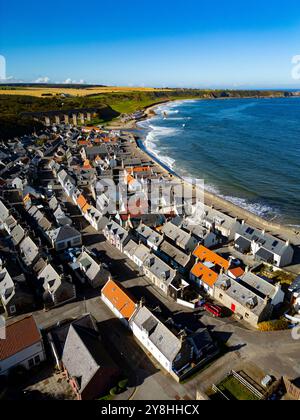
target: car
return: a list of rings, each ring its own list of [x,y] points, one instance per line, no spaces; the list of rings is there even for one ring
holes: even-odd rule
[[[230,256],[231,262],[234,266],[239,267],[241,265],[241,261],[233,256]]]
[[[218,318],[222,317],[223,312],[221,307],[218,306],[213,304],[207,303],[205,304],[204,305],[204,309],[215,317],[219,317]]]

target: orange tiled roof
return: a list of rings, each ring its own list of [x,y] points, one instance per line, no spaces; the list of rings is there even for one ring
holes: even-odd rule
[[[87,202],[84,196],[81,194],[77,199],[77,205],[82,209],[87,203]]]
[[[200,261],[205,262],[210,262],[221,267],[225,269],[229,269],[230,263],[230,262],[217,254],[216,253],[201,245],[200,246],[196,248],[193,254],[197,259],[198,257]]]
[[[92,167],[89,160],[87,158],[84,162],[83,167],[86,169],[92,169]]]
[[[86,140],[79,140],[78,144],[81,145],[89,145],[90,143],[90,141]]]
[[[123,317],[128,320],[132,317],[136,309],[136,303],[123,288],[120,284],[110,279],[103,288],[101,292],[113,305]]]
[[[197,263],[193,268],[191,272],[195,277],[200,279],[206,284],[211,287],[213,287],[216,282],[218,278],[218,274],[213,271],[201,263]]]
[[[28,193],[23,199],[24,204],[26,204],[31,198],[30,194]]]
[[[146,167],[138,167],[128,168],[129,173],[133,174],[131,173],[142,172],[147,172],[151,170],[152,169],[148,166]]]
[[[85,213],[92,207],[87,203],[86,204],[82,209],[82,212]]]
[[[127,184],[130,184],[134,182],[135,180],[135,178],[130,175],[128,175],[127,178]]]

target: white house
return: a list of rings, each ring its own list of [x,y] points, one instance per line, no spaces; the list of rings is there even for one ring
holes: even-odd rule
[[[128,327],[130,320],[136,311],[137,305],[134,299],[130,297],[127,291],[117,282],[110,279],[106,284],[101,291],[101,298],[104,302],[116,316],[118,318]]]
[[[44,347],[41,335],[33,317],[29,316],[6,327],[5,331],[6,337],[4,340],[0,339],[0,375],[7,375],[11,369],[21,365],[28,370],[41,363],[46,359]]]
[[[145,307],[139,307],[131,319],[129,324],[134,336],[142,345],[159,363],[167,372],[178,378],[183,370],[189,366],[193,359],[195,347],[193,343],[188,340],[184,336],[176,335],[150,312],[150,310]]]
[[[124,248],[124,254],[128,256],[137,266],[141,268],[144,264],[146,260],[150,255],[150,250],[143,244],[138,244],[132,240],[130,240],[126,246]]]
[[[109,221],[109,222],[105,227],[103,231],[103,233],[106,239],[121,252],[123,252],[124,247],[130,239],[129,233],[123,228],[115,222],[113,221]]]
[[[82,242],[82,237],[81,233],[74,228],[68,225],[66,225],[54,230],[48,231],[47,235],[49,239],[56,251],[60,251],[72,247],[77,247],[81,246]]]
[[[162,243],[164,239],[163,236],[149,227],[143,224],[141,224],[136,230],[139,239],[147,246],[155,251],[157,251]]]
[[[294,254],[294,250],[289,241],[284,241],[262,231],[254,228],[243,222],[238,228],[235,237],[235,248],[242,253],[251,253],[256,260],[260,261],[280,267],[288,266],[292,262]]]

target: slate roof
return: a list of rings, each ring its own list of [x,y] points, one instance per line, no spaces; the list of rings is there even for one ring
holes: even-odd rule
[[[15,246],[19,245],[19,244],[23,239],[25,235],[25,232],[23,228],[19,225],[16,225],[11,232],[11,237],[13,242]]]
[[[158,247],[160,246],[160,245],[163,241],[164,240],[162,235],[161,235],[149,227],[145,225],[141,224],[136,230],[136,232],[140,235],[146,240],[150,243]]]
[[[61,227],[50,232],[49,233],[50,238],[55,242],[67,241],[71,238],[77,237],[81,237],[81,233],[74,228],[68,225],[66,225]]]
[[[274,254],[282,256],[288,247],[286,242],[271,235],[263,232],[261,230],[253,228],[253,227],[247,224],[241,224],[237,230],[237,234],[242,236],[248,240],[252,242],[253,241],[257,243],[262,247]]]
[[[7,219],[9,215],[9,211],[7,207],[5,206],[1,200],[0,201],[0,221],[3,222]]]
[[[170,284],[176,276],[177,272],[168,265],[169,264],[164,263],[161,259],[154,255],[149,255],[145,261],[145,267],[156,277],[162,281],[167,285],[171,285]]]
[[[97,332],[72,323],[69,329],[64,348],[62,357],[62,361],[68,372],[71,377],[76,379],[81,394],[82,392],[101,368],[112,367],[116,370],[116,366],[104,349]]]
[[[149,341],[154,344],[164,356],[171,362],[176,358],[181,349],[182,345],[181,341],[161,322],[145,307],[140,307],[136,313],[133,317],[131,323],[135,323],[141,330],[145,330],[149,335]]]
[[[20,249],[23,255],[23,258],[25,262],[29,265],[33,262],[38,255],[39,253],[39,249],[37,246],[30,237],[25,237],[25,238],[20,244]]]

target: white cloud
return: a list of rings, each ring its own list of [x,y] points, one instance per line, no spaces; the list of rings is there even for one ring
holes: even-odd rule
[[[68,78],[62,83],[67,84],[85,84],[86,82],[82,79],[78,80],[80,81],[74,80],[70,79],[72,78]]]
[[[50,79],[50,78],[46,76],[44,77],[40,77],[33,81],[33,83],[49,83]]]
[[[24,83],[24,81],[19,79],[17,79],[13,76],[9,76],[4,79],[0,79],[0,84],[13,83]]]

